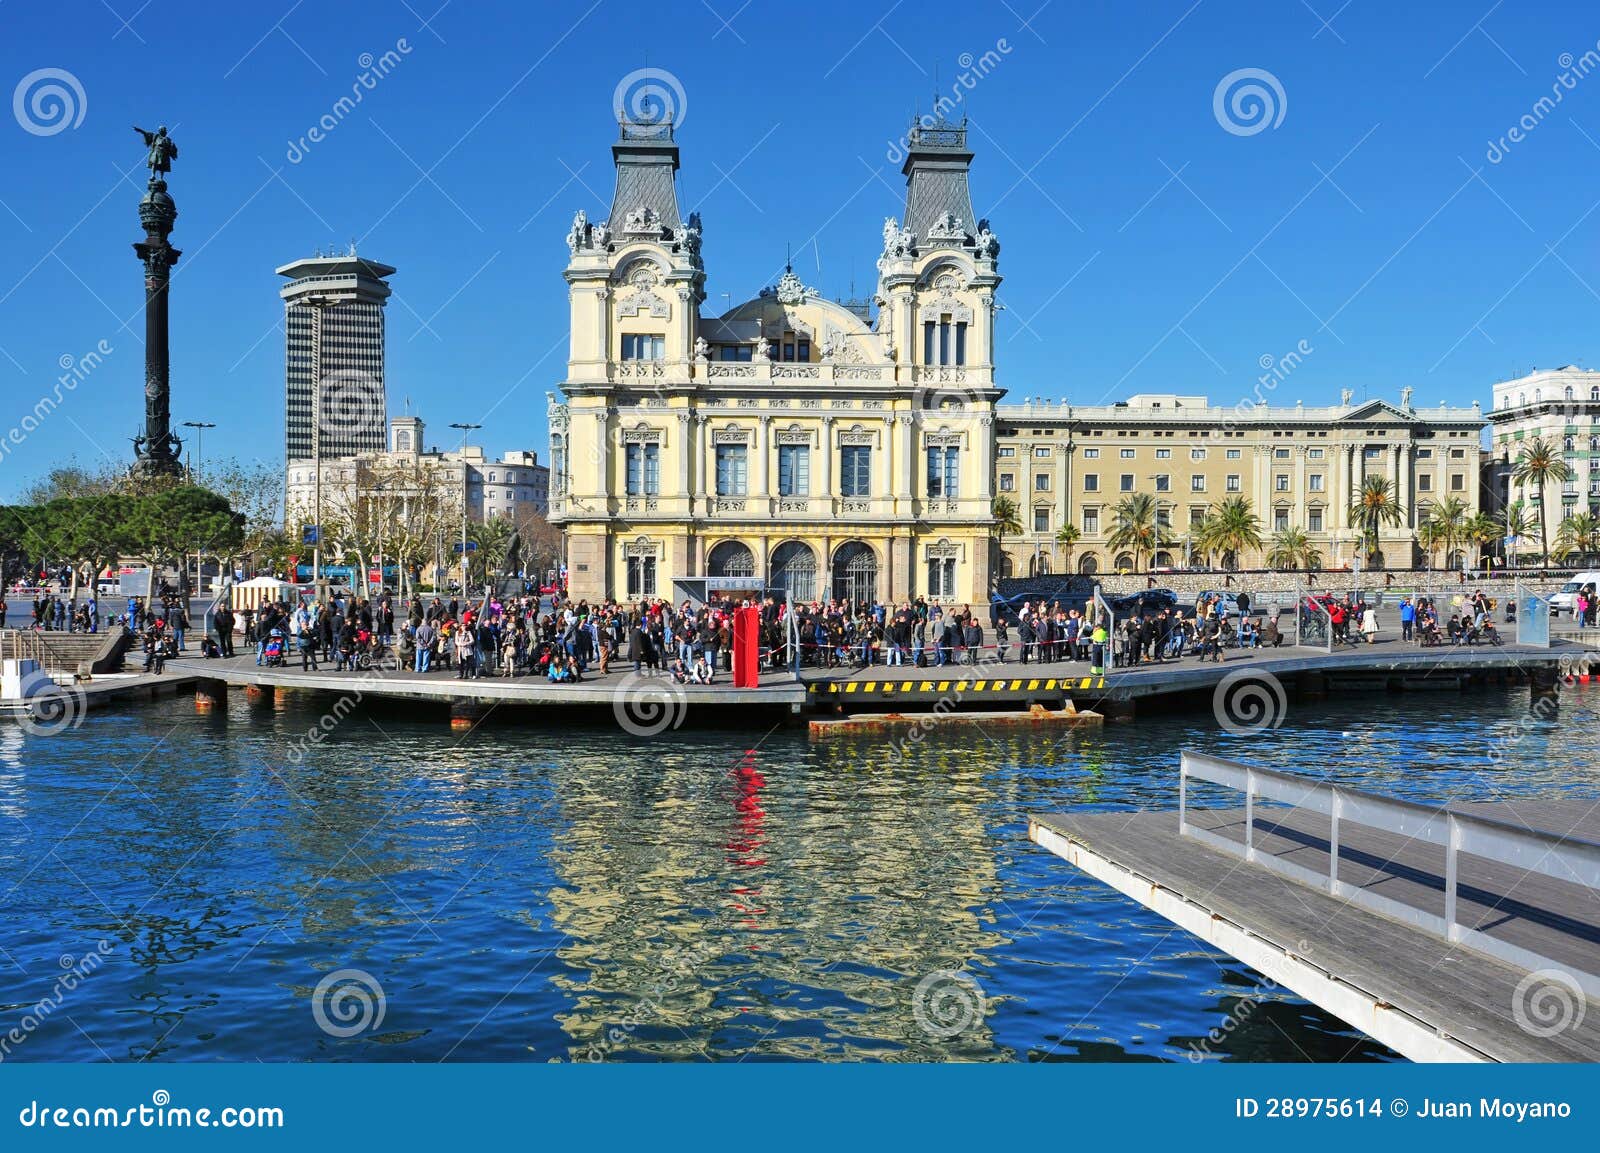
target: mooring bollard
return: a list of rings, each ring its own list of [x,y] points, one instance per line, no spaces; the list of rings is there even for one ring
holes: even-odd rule
[[[200,678],[196,683],[194,700],[196,713],[209,714],[219,705],[226,706],[228,684],[224,681],[210,678]]]

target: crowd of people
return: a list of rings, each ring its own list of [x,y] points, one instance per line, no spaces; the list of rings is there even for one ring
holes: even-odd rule
[[[989,606],[987,621],[969,605],[943,604],[920,597],[896,604],[828,600],[790,606],[779,599],[736,600],[720,595],[703,604],[652,599],[624,604],[528,596],[463,600],[458,597],[399,597],[385,591],[369,599],[347,592],[326,603],[276,604],[214,617],[219,635],[230,638],[236,623],[260,665],[295,664],[307,671],[379,668],[450,672],[459,679],[534,676],[556,683],[578,683],[622,665],[687,684],[712,684],[731,671],[735,610],[744,605],[758,609],[756,651],[762,669],[940,668],[1014,662],[1024,665],[1079,661],[1095,674],[1109,667],[1194,658],[1219,661],[1225,649],[1281,645],[1284,640],[1274,613],[1260,625],[1248,612],[1229,611],[1217,598],[1202,601],[1191,616],[1172,607],[1114,619],[1102,610],[1048,601]]]

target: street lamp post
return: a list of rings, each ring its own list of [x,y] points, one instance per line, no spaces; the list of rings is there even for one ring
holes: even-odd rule
[[[203,430],[217,428],[214,422],[184,421],[182,426],[196,430],[196,441],[194,475],[192,479],[197,482],[203,475]]]
[[[468,522],[468,483],[467,440],[469,432],[482,428],[480,423],[451,423],[450,427],[462,431],[461,465],[462,471],[461,551],[462,559],[462,595],[467,595],[468,574],[467,526]]]

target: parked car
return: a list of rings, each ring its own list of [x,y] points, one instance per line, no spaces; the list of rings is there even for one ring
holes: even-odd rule
[[[1141,615],[1146,612],[1158,612],[1163,609],[1173,610],[1179,608],[1179,598],[1173,590],[1164,588],[1153,588],[1122,596],[1111,601],[1112,612],[1119,618],[1132,615]]]
[[[1576,607],[1576,594],[1588,586],[1591,598],[1600,587],[1600,571],[1578,572],[1550,598],[1550,608],[1552,615],[1560,614],[1573,615]]]

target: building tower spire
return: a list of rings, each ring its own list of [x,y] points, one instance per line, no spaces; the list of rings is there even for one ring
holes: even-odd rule
[[[670,109],[661,119],[640,121],[624,113],[619,116],[619,138],[612,148],[616,172],[616,183],[609,221],[614,230],[625,227],[630,219],[644,220],[676,230],[682,222],[676,197],[675,174],[679,166],[679,150],[674,138]],[[632,215],[645,211],[653,214],[648,218]]]
[[[969,235],[976,231],[967,175],[974,155],[967,147],[965,118],[958,124],[947,120],[936,104],[934,114],[916,120],[908,135],[908,147],[902,170],[908,181],[903,223],[918,242],[926,242],[936,226],[947,235],[953,228]]]

